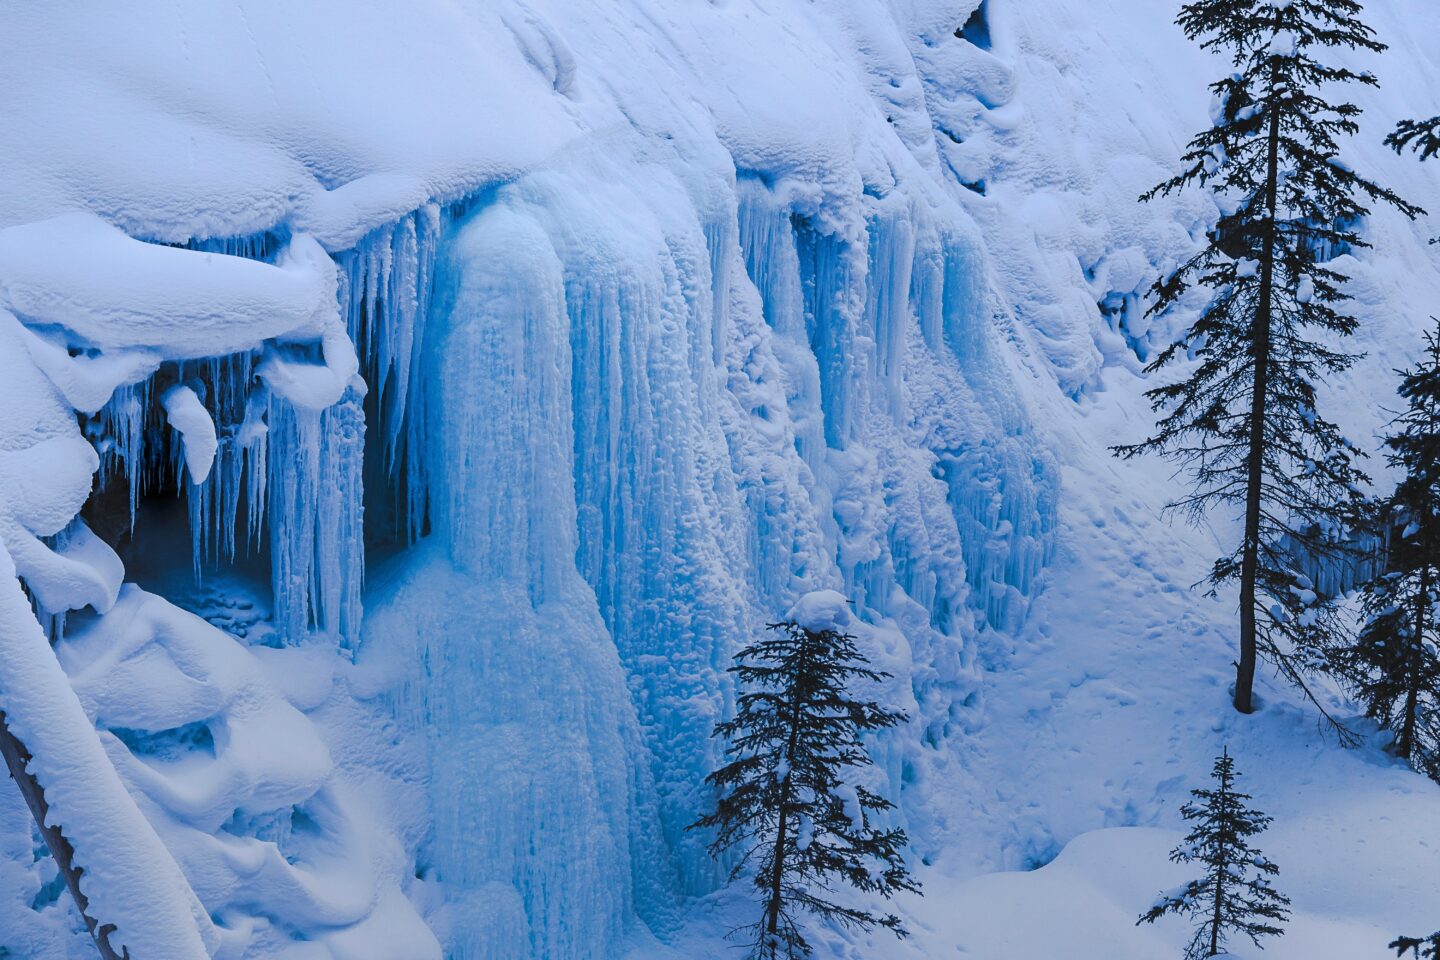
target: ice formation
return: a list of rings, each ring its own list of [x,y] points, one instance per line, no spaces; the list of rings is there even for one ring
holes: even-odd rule
[[[6,537],[40,614],[62,623],[59,653],[116,768],[209,914],[204,932],[228,955],[285,955],[285,937],[326,938],[336,957],[370,925],[425,913],[453,956],[599,956],[644,924],[663,935],[684,899],[714,889],[721,876],[687,826],[703,803],[711,727],[730,702],[725,668],[737,642],[812,589],[845,590],[923,727],[933,752],[976,696],[976,633],[1020,618],[1048,548],[1053,485],[1043,459],[1017,442],[1026,422],[985,330],[994,311],[977,236],[938,175],[916,77],[886,108],[907,115],[904,138],[860,122],[876,80],[839,75],[814,48],[790,72],[802,91],[842,79],[847,92],[815,139],[778,134],[786,105],[763,106],[758,88],[704,109],[643,96],[638,73],[607,93],[598,72],[621,35],[597,21],[586,49],[541,13],[517,7],[496,22],[570,124],[629,115],[634,131],[590,139],[497,184],[486,150],[460,141],[444,161],[416,153],[413,176],[364,171],[369,157],[258,223],[197,197],[189,222],[140,202],[144,166],[106,168],[107,219],[76,213],[33,224],[28,197],[0,237],[0,272],[19,374],[45,385],[70,492],[48,489],[46,518],[14,516]],[[318,695],[298,703],[253,661],[319,645],[357,657],[410,746],[426,744],[424,835],[408,836],[420,881],[405,882],[346,806],[346,776],[327,757]],[[117,590],[120,566],[78,516],[98,467],[97,515],[124,512],[129,553],[164,584],[146,528],[146,505],[176,493],[187,502],[193,576],[268,580],[261,619],[216,619],[255,651],[137,586]],[[715,69],[745,37],[736,20],[714,20],[656,66],[676,75]],[[389,555],[362,611],[367,545]],[[893,744],[891,770],[949,762]],[[849,40],[785,14],[817,46]],[[874,70],[906,69],[902,46],[878,50]],[[158,66],[172,32],[149,23]],[[288,743],[273,757],[254,745],[265,735]],[[80,860],[107,837],[81,831]],[[400,956],[370,937],[366,956]]]
[[[857,0],[830,8],[736,0],[677,10],[639,0],[452,5],[324,2],[0,15],[0,84],[29,94],[0,106],[0,119],[33,135],[0,142],[0,573],[4,633],[0,701],[86,870],[94,905],[136,957],[386,960],[616,957],[685,935],[693,907],[724,879],[689,824],[706,804],[712,726],[731,706],[730,656],[772,619],[843,624],[890,679],[884,694],[912,719],[874,744],[878,776],[926,862],[1010,809],[1005,795],[976,813],[940,797],[977,786],[965,738],[983,725],[987,673],[1009,668],[1057,550],[1062,459],[1092,457],[1071,410],[1165,339],[1137,307],[1142,288],[1215,212],[1189,196],[1152,218],[1108,213],[1115,194],[1153,176],[1157,146],[1126,141],[1094,171],[1062,166],[1015,98],[1045,58],[1017,55],[1011,37],[1050,37],[1002,0]],[[16,802],[0,790],[0,956],[84,956],[87,949]],[[994,865],[1068,816],[1030,808],[1000,838],[973,858]],[[1142,140],[1172,125],[1149,116],[1115,135]],[[1046,123],[1084,97],[1050,103],[1030,94]],[[1089,4],[1064,2],[1063,19],[1090,16]]]

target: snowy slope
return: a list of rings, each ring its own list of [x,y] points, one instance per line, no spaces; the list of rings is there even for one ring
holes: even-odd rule
[[[1228,709],[1234,597],[1207,600],[1191,590],[1230,533],[1225,517],[1193,530],[1160,516],[1159,508],[1178,488],[1166,463],[1121,464],[1102,456],[1100,446],[1142,437],[1149,426],[1135,370],[1167,333],[1146,330],[1130,295],[1149,279],[1135,264],[1168,264],[1183,253],[1193,219],[1209,216],[1199,201],[1180,197],[1167,218],[1126,201],[1162,178],[1185,139],[1205,122],[1206,98],[1196,82],[1217,70],[1185,45],[1161,5],[1102,4],[995,7],[996,52],[1014,67],[1025,120],[1001,134],[986,198],[971,202],[1017,315],[1037,318],[1019,333],[1050,361],[1060,392],[1080,395],[1073,404],[1044,389],[1033,394],[1063,466],[1058,562],[1012,657],[986,681],[987,713],[976,762],[978,823],[965,833],[954,875],[965,876],[978,864],[1015,870],[1044,863],[1084,831],[1140,824],[1176,828],[1178,805],[1227,742],[1261,807],[1278,819],[1262,846],[1282,866],[1281,886],[1296,902],[1291,935],[1266,947],[1265,955],[1382,957],[1394,931],[1429,929],[1440,865],[1434,861],[1437,790],[1374,751],[1339,752],[1285,688],[1260,688],[1267,709],[1250,719]],[[1088,955],[1150,957],[1184,943],[1181,929],[1134,930],[1133,918],[1155,893],[1182,879],[1161,855],[1179,839],[1106,830],[1034,875],[972,878],[953,896],[976,905],[942,922],[976,956]],[[1440,293],[1437,259],[1422,241],[1437,231],[1435,218],[1417,225],[1383,212],[1367,225],[1377,249],[1350,263],[1362,326],[1354,347],[1369,354],[1343,381],[1328,385],[1329,410],[1371,449],[1393,403],[1393,368],[1409,363]],[[1366,14],[1393,52],[1362,64],[1381,77],[1382,90],[1364,97],[1365,129],[1346,159],[1435,212],[1437,172],[1386,153],[1377,141],[1397,118],[1426,111],[1440,84],[1433,37],[1440,36],[1440,13],[1431,4],[1374,4]],[[1050,306],[1084,298],[1110,306],[1086,326],[1070,321],[1058,337],[1046,325]],[[1058,919],[1034,925],[1033,897],[1057,905]],[[991,917],[1024,915],[996,927]]]
[[[1185,939],[1178,928],[1132,929],[1133,916],[1176,877],[1165,859],[1184,792],[1226,742],[1277,825],[1266,846],[1297,906],[1294,934],[1266,954],[1379,956],[1391,932],[1429,930],[1440,793],[1369,749],[1345,754],[1325,741],[1287,690],[1264,688],[1265,711],[1242,719],[1225,706],[1232,600],[1190,592],[1226,529],[1177,530],[1158,514],[1176,484],[1163,463],[1116,464],[1104,448],[1145,431],[1139,367],[1176,321],[1143,321],[1137,297],[1215,215],[1203,196],[1136,206],[1204,120],[1213,64],[1183,41],[1165,4],[1139,0],[855,0],[843,4],[506,1],[488,4],[235,4],[0,12],[1,121],[26,135],[0,140],[0,532],[79,701],[44,710],[19,694],[48,668],[40,626],[7,607],[7,641],[35,676],[6,673],[0,705],[38,749],[41,724],[92,760],[85,770],[40,760],[47,791],[78,798],[66,832],[134,956],[327,959],[727,956],[722,932],[748,909],[689,832],[716,749],[707,734],[734,694],[724,670],[736,645],[810,589],[837,588],[856,603],[857,633],[913,721],[874,744],[881,777],[913,839],[927,898],[901,905],[917,934],[905,945],[817,934],[833,956],[1152,956]],[[1331,390],[1346,427],[1368,440],[1440,284],[1426,229],[1382,213],[1369,225],[1378,249],[1353,263],[1369,359]],[[1378,147],[1393,120],[1440,104],[1440,12],[1423,0],[1386,0],[1370,12],[1391,52],[1350,160],[1440,212],[1436,173]],[[22,809],[0,798],[0,947],[21,958],[87,954],[47,858],[34,858]]]

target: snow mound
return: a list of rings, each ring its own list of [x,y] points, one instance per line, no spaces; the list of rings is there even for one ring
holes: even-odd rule
[[[827,631],[843,631],[851,620],[849,603],[843,595],[833,590],[810,591],[801,597],[787,613],[785,619],[794,622],[804,629],[816,632]]]
[[[216,957],[302,958],[315,948],[295,942],[293,930],[311,930],[309,942],[325,945],[335,957],[439,958],[439,946],[400,890],[410,862],[400,842],[334,765],[320,728],[304,712],[330,701],[335,662],[300,649],[250,651],[216,626],[132,585],[126,585],[111,612],[74,625],[55,651],[114,765],[214,923],[204,928],[216,941],[208,949]]]
[[[74,846],[75,863],[84,870],[80,883],[93,915],[115,926],[108,939],[116,951],[168,960],[201,960],[212,955],[220,937],[172,856],[102,751],[101,742],[33,616],[8,555],[0,539],[0,690],[5,691],[0,699],[8,727],[32,755],[28,770],[43,785],[48,806],[47,823],[59,826]]]

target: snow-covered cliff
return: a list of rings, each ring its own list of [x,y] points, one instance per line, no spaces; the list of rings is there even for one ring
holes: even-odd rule
[[[1183,42],[1163,3],[940,0],[410,3],[368,2],[0,11],[0,149],[0,553],[28,590],[0,603],[0,702],[76,851],[93,909],[135,959],[225,957],[360,960],[716,956],[738,901],[688,825],[706,804],[712,726],[732,702],[726,667],[736,646],[810,590],[836,588],[855,603],[856,632],[912,719],[874,747],[936,906],[901,904],[920,924],[908,956],[940,956],[967,942],[942,904],[1004,895],[952,891],[976,873],[1042,864],[1075,835],[1103,826],[1168,825],[1186,777],[1221,737],[1250,737],[1257,752],[1320,756],[1326,784],[1351,784],[1360,761],[1315,744],[1282,703],[1240,733],[1223,711],[1224,609],[1185,592],[1212,548],[1154,517],[1172,484],[1163,468],[1111,464],[1103,448],[1142,429],[1140,362],[1167,333],[1144,322],[1136,299],[1216,215],[1198,195],[1140,209],[1134,202],[1204,119],[1210,63]],[[1440,285],[1421,228],[1376,216],[1376,260],[1354,264],[1376,358],[1336,392],[1361,437]],[[90,947],[13,790],[0,791],[0,957],[85,956]],[[1355,156],[1419,201],[1440,210],[1433,174],[1378,147],[1389,121],[1440,101],[1431,38],[1440,22],[1422,0],[1392,0],[1373,19],[1397,50],[1373,66],[1387,85]],[[1440,803],[1409,776],[1386,771],[1421,811]]]

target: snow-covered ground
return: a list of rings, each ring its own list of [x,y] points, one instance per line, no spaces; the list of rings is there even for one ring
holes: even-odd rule
[[[874,744],[880,774],[912,839],[925,897],[900,903],[914,936],[904,943],[817,931],[822,958],[1152,958],[1180,953],[1181,925],[1133,926],[1155,894],[1185,878],[1164,856],[1179,837],[1178,807],[1225,744],[1275,827],[1260,839],[1296,909],[1290,931],[1265,956],[1380,958],[1391,935],[1440,927],[1440,790],[1368,747],[1341,751],[1288,689],[1263,681],[1260,713],[1241,718],[1227,706],[1234,598],[1192,591],[1230,527],[1184,528],[1160,515],[1178,483],[1163,462],[1117,463],[1105,448],[1146,433],[1143,362],[1184,317],[1145,321],[1138,299],[1154,276],[1186,254],[1216,212],[1199,194],[1139,206],[1207,116],[1206,83],[1223,68],[1191,47],[1154,0],[792,0],[368,2],[0,9],[0,369],[0,575],[12,560],[40,616],[12,588],[0,601],[0,701],[76,850],[92,905],[136,959],[386,960],[732,956],[722,933],[753,909],[743,884],[726,889],[688,824],[708,801],[701,780],[718,755],[707,734],[734,694],[724,670],[739,643],[810,590],[837,589],[856,602],[856,632],[913,721]],[[1383,212],[1366,225],[1376,248],[1351,261],[1365,362],[1326,390],[1332,413],[1370,445],[1427,315],[1440,309],[1439,217],[1417,225]],[[1440,12],[1430,0],[1376,0],[1366,16],[1393,50],[1363,63],[1382,78],[1346,160],[1440,213],[1440,167],[1390,155],[1379,142],[1398,117],[1432,115],[1440,102]],[[93,951],[14,790],[0,789],[0,958],[84,957]]]

